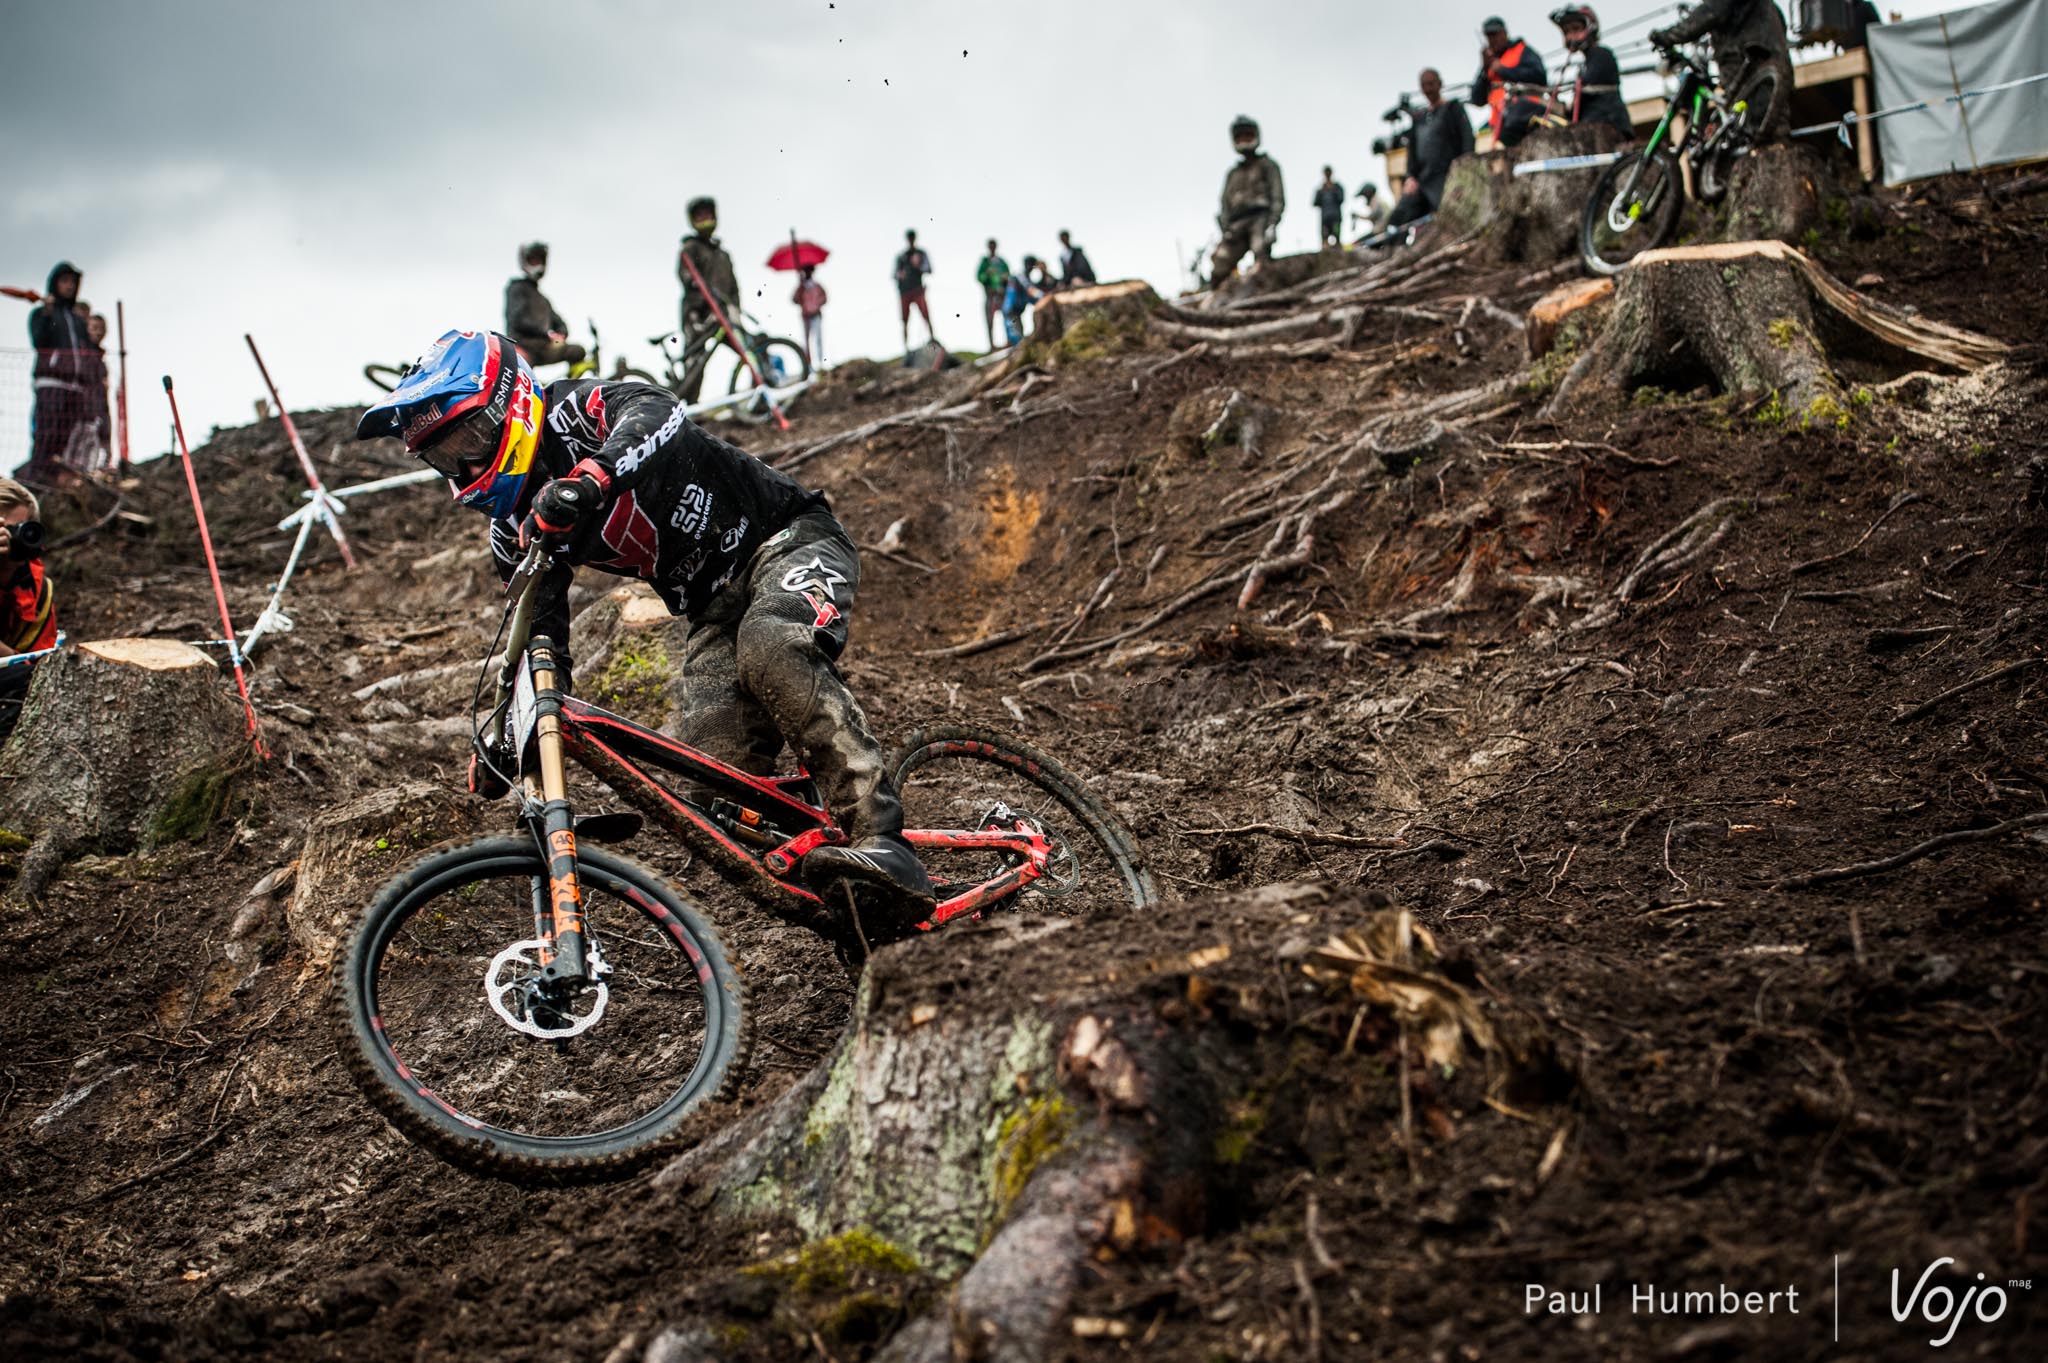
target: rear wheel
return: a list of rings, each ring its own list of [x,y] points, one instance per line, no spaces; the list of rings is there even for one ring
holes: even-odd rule
[[[1043,833],[1055,847],[1048,873],[1003,903],[1016,908],[1073,915],[1151,908],[1159,896],[1130,830],[1085,789],[1081,781],[1044,753],[1008,735],[974,726],[936,726],[913,733],[900,749],[893,769],[905,811],[905,828],[944,899],[1003,873],[1014,858],[985,849],[951,849],[920,842],[918,833],[1014,827],[1021,818]]]
[[[1751,76],[1730,102],[1725,120],[1708,135],[1697,163],[1698,176],[1697,193],[1703,203],[1718,203],[1725,197],[1734,161],[1755,146],[1767,124],[1779,94],[1779,74],[1766,68]]]
[[[1583,263],[1595,275],[1615,275],[1639,254],[1666,243],[1674,233],[1684,202],[1677,161],[1668,149],[1660,149],[1646,158],[1635,154],[1607,166],[1588,201],[1581,222],[1580,247]]]
[[[353,1041],[343,1054],[367,1097],[408,1137],[450,1161],[478,1172],[530,1182],[577,1182],[622,1177],[669,1154],[689,1114],[736,1082],[744,1063],[744,988],[715,931],[680,893],[636,862],[590,847],[577,853],[587,932],[596,949],[595,983],[570,992],[551,988],[541,979],[539,929],[548,911],[547,867],[529,840],[499,836],[432,854],[394,876],[367,912],[336,969],[336,998]]]

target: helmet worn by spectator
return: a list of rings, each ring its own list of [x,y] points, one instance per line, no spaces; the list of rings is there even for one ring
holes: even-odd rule
[[[530,268],[536,265],[543,268],[547,265],[549,251],[548,244],[543,241],[532,241],[522,245],[519,250],[518,265],[529,273],[537,275],[541,273],[540,269]]]
[[[1588,5],[1567,5],[1552,11],[1549,16],[1550,22],[1561,30],[1566,48],[1576,52],[1598,43],[1599,23],[1596,12]],[[1575,34],[1571,31],[1574,26],[1582,26],[1581,31]]]
[[[1248,115],[1240,115],[1231,123],[1230,132],[1233,145],[1241,154],[1249,155],[1256,151],[1261,139],[1259,124]]]
[[[710,196],[699,196],[690,200],[686,208],[686,214],[693,227],[708,235],[717,225],[717,207],[715,199]]]
[[[451,331],[440,337],[385,400],[367,410],[357,426],[357,438],[396,437],[420,460],[449,480],[454,500],[496,518],[513,516],[520,510],[539,441],[542,403],[532,368],[509,338],[491,332]]]

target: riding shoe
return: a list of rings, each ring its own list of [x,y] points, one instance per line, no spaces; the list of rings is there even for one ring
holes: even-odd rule
[[[850,879],[886,889],[927,907],[936,903],[936,891],[927,872],[910,844],[898,834],[877,834],[849,844],[820,846],[804,857],[803,870],[809,880]]]

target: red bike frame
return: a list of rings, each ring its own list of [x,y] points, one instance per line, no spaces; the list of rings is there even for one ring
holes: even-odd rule
[[[706,853],[716,870],[771,911],[812,922],[829,913],[823,898],[795,881],[805,855],[819,846],[847,840],[826,809],[801,797],[811,783],[808,773],[760,778],[726,764],[693,747],[574,697],[562,696],[559,715],[562,750],[647,817],[685,843]],[[929,931],[961,916],[974,914],[1030,885],[1048,872],[1053,846],[1021,817],[1011,828],[967,830],[906,829],[904,836],[915,848],[977,849],[1022,860],[989,879],[971,884],[942,883],[937,908],[919,928]],[[646,766],[677,776],[715,795],[704,803],[680,796],[647,773]]]

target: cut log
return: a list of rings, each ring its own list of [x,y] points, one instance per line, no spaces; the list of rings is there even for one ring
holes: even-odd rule
[[[1525,332],[1529,360],[1540,359],[1554,347],[1560,332],[1568,320],[1577,317],[1583,330],[1591,315],[1587,311],[1611,297],[1614,291],[1614,280],[1608,277],[1575,279],[1560,285],[1544,295],[1531,306],[1527,315]]]
[[[1833,361],[1852,357],[1887,376],[1930,365],[1954,371],[1975,371],[2002,358],[2009,348],[1991,338],[1890,308],[1841,284],[1797,249],[1774,240],[1659,249],[1639,256],[1620,276],[1612,310],[1599,338],[1574,365],[1550,406],[1556,412],[1584,385],[1608,385],[1631,391],[1651,384],[1681,393],[1705,385],[1723,393],[1776,394],[1795,417],[1837,419],[1846,413],[1844,382]]]
[[[959,1357],[1028,1360],[1057,1356],[1071,1297],[1091,1260],[1167,1248],[1201,1232],[1257,1150],[1312,1151],[1374,1133],[1320,1128],[1312,1072],[1291,1048],[1321,1046],[1367,1088],[1414,1064],[1466,1087],[1459,1105],[1483,1114],[1487,1097],[1524,1106],[1563,1098],[1571,1085],[1533,1020],[1504,1003],[1476,998],[1436,970],[1433,945],[1409,915],[1305,885],[1273,885],[1145,920],[1000,915],[983,928],[889,947],[870,961],[837,1053],[770,1106],[750,1114],[670,1166],[656,1181],[702,1211],[788,1217],[814,1242],[858,1229],[891,1243],[939,1278],[956,1278],[946,1302],[896,1335],[876,1357],[907,1363],[941,1363]],[[979,998],[1004,1001],[996,1011],[963,1003],[959,982],[970,973]],[[1303,1005],[1302,993],[1321,994],[1332,1006]],[[1097,962],[1076,979],[1073,960]]]
[[[312,963],[330,961],[338,944],[387,878],[430,846],[481,832],[488,805],[464,793],[423,782],[409,782],[360,797],[321,815],[309,829],[297,869],[293,893],[285,914],[290,933]]]
[[[114,852],[196,836],[207,828],[225,804],[232,779],[251,751],[244,717],[211,658],[186,644],[152,638],[83,642],[39,662],[18,722],[0,755],[0,825],[19,834]]]
[[[1160,300],[1145,281],[1131,280],[1074,288],[1053,293],[1034,305],[1030,343],[1034,352],[1064,341],[1053,353],[1053,358],[1070,358],[1069,353],[1086,349],[1114,348],[1143,338],[1147,319]]]

